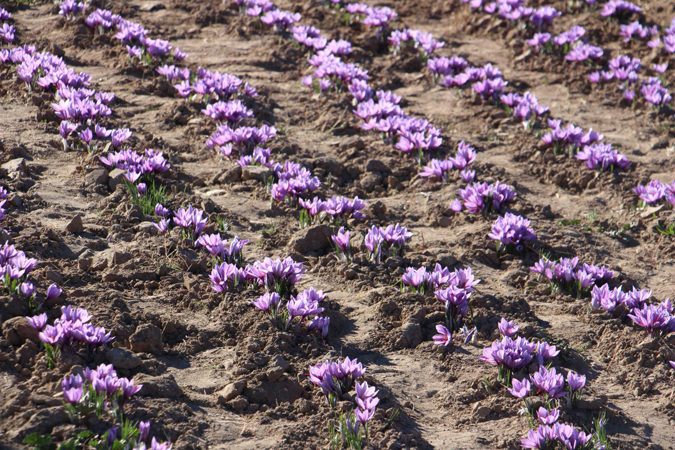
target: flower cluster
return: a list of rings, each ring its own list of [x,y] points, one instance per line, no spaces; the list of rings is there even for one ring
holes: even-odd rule
[[[5,42],[10,44],[14,42],[15,36],[15,27],[6,22],[7,21],[12,19],[12,15],[4,8],[0,7],[0,24],[1,22],[0,31],[0,39]]]
[[[37,260],[32,258],[28,258],[25,253],[7,242],[0,247],[0,281],[4,286],[8,293],[12,293],[16,292],[20,284],[26,280],[29,274],[36,267]]]
[[[556,423],[551,426],[544,424],[540,425],[537,430],[528,430],[528,437],[521,440],[522,448],[537,449],[554,448],[559,444],[564,448],[572,449],[577,448],[581,448],[588,444],[593,435],[576,429],[573,424],[561,423]]]
[[[460,212],[465,209],[468,213],[474,214],[479,213],[485,210],[486,212],[493,211],[497,212],[501,211],[502,206],[514,200],[517,195],[509,185],[502,184],[498,181],[492,184],[476,182],[463,189],[459,189],[459,199],[454,200],[449,208],[455,212]]]
[[[512,115],[515,118],[519,120],[529,129],[531,126],[532,122],[544,115],[549,109],[547,106],[540,105],[535,95],[530,92],[526,92],[522,95],[515,93],[503,94],[499,97],[501,102]]]
[[[268,313],[272,322],[280,329],[285,331],[291,329],[294,324],[294,319],[300,319],[295,321],[295,325],[300,326],[306,319],[311,320],[308,326],[309,330],[315,330],[321,334],[324,339],[327,337],[330,323],[330,318],[326,316],[322,316],[318,315],[324,311],[324,308],[319,306],[320,302],[326,298],[322,290],[316,291],[313,287],[302,292],[296,296],[292,296],[288,299],[283,299],[277,292],[267,292],[251,303],[260,310]]]
[[[235,236],[228,246],[228,241],[223,239],[220,234],[204,234],[199,237],[195,243],[196,246],[200,246],[206,249],[211,256],[221,261],[239,266],[243,263],[243,247],[248,244],[250,240],[242,240]]]
[[[277,167],[275,174],[277,181],[270,187],[270,192],[274,200],[280,202],[297,203],[302,196],[306,196],[319,188],[321,183],[317,177],[313,176],[311,171],[299,164],[288,161],[282,166]]]
[[[199,67],[196,74],[192,74],[186,69],[178,69],[172,66],[168,66],[164,71],[168,82],[183,80],[173,86],[180,97],[195,101],[198,97],[208,104],[211,100],[222,101],[226,102],[232,99],[235,95],[251,97],[257,97],[257,90],[248,83],[233,75],[227,74],[223,74],[217,71],[212,71]]]
[[[309,367],[309,376],[310,380],[313,384],[321,389],[331,405],[335,405],[335,400],[343,398],[353,387],[356,380],[365,374],[366,370],[356,359],[352,360],[347,356],[343,361],[339,361],[332,362],[326,361]]]
[[[69,20],[73,20],[79,16],[84,10],[85,6],[83,2],[78,2],[75,0],[63,0],[59,6],[59,14]]]
[[[290,257],[283,259],[272,259],[267,257],[262,261],[256,261],[253,265],[245,267],[247,278],[251,281],[255,281],[270,291],[275,292],[285,298],[290,294],[296,282],[300,280],[306,271],[303,267],[303,263],[297,263]]]
[[[597,266],[584,263],[579,265],[579,257],[569,258],[562,258],[557,262],[552,262],[547,257],[543,257],[529,269],[540,277],[548,280],[555,288],[559,288],[571,293],[575,293],[579,295],[586,293],[593,287],[597,287],[598,283],[605,283],[614,277],[614,271],[610,270],[603,266]]]
[[[647,185],[638,185],[633,189],[634,193],[638,196],[642,205],[641,206],[658,204],[665,199],[665,203],[671,206],[675,206],[675,182],[669,184],[663,183],[657,180],[651,180]]]
[[[115,416],[120,412],[125,401],[139,392],[143,385],[135,385],[134,381],[126,378],[119,378],[112,365],[101,364],[94,370],[86,368],[81,375],[72,374],[64,378],[62,385],[64,398],[69,406],[68,411],[83,417],[91,412],[95,412],[99,419],[105,410],[111,410]]]
[[[602,17],[619,16],[629,16],[635,13],[636,14],[642,11],[640,7],[628,1],[624,0],[610,0],[604,4],[602,10],[600,14]]]
[[[475,175],[475,171],[469,169],[469,167],[474,161],[476,157],[476,151],[472,146],[462,141],[458,145],[458,151],[454,158],[448,158],[444,160],[435,159],[431,159],[428,164],[424,167],[420,173],[420,177],[431,178],[449,181],[449,175],[451,170],[455,169],[460,170],[461,176],[464,181],[468,183],[474,180]]]
[[[227,102],[219,101],[214,104],[207,105],[206,109],[202,109],[202,113],[220,123],[226,122],[231,127],[246,118],[253,117],[253,112],[248,109],[240,100],[233,100]]]
[[[159,174],[167,172],[171,166],[163,155],[163,152],[157,152],[153,149],[144,149],[144,155],[140,155],[131,149],[124,149],[98,158],[109,169],[117,168],[125,171],[125,179],[133,184],[141,180],[149,183],[155,174]],[[132,133],[127,129],[123,129],[117,136],[114,132],[113,137],[114,146],[119,147]]]
[[[69,305],[61,308],[62,313],[61,317],[56,319],[53,325],[47,325],[47,317],[45,313],[29,318],[29,324],[34,328],[40,331],[39,336],[45,347],[47,352],[48,364],[52,364],[61,352],[65,350],[76,351],[83,346],[89,356],[98,347],[103,347],[115,338],[102,327],[96,327],[90,323],[91,316],[85,309],[73,307]]]
[[[130,58],[135,58],[143,62],[148,65],[154,61],[158,61],[162,63],[174,61],[181,61],[188,56],[179,49],[171,45],[168,41],[160,39],[153,39],[148,36],[149,32],[141,24],[127,20],[116,14],[112,14],[110,10],[98,9],[86,18],[85,22],[94,32],[103,33],[109,30],[113,30],[117,33],[113,36],[124,45]]]
[[[335,196],[325,201],[315,197],[311,200],[298,199],[298,203],[302,210],[300,219],[302,227],[326,220],[333,224],[345,224],[349,218],[358,219],[366,218],[361,211],[366,207],[365,203],[356,196],[352,201],[341,196]]]
[[[549,119],[548,124],[549,128],[547,132],[543,134],[541,139],[543,143],[554,148],[554,152],[566,151],[573,155],[579,148],[599,142],[603,140],[604,136],[590,129],[588,132],[584,133],[583,129],[572,124],[563,127],[560,119]]]
[[[504,216],[500,216],[493,225],[491,231],[487,236],[498,242],[498,252],[504,246],[516,246],[516,250],[521,251],[525,242],[536,239],[536,235],[530,225],[530,220],[520,216],[507,212]]]
[[[586,167],[593,169],[597,169],[601,171],[608,171],[612,172],[619,169],[624,170],[628,169],[631,163],[624,155],[613,149],[611,144],[599,143],[585,146],[583,150],[578,152],[574,157],[585,162]]]
[[[258,127],[250,127],[244,126],[236,128],[232,128],[229,124],[219,125],[216,131],[209,138],[206,143],[208,148],[219,151],[222,155],[229,158],[235,149],[241,155],[250,155],[254,149],[260,145],[265,143],[275,137],[277,133],[276,128],[265,125]]]
[[[402,256],[405,243],[412,237],[412,233],[404,226],[397,225],[389,225],[385,228],[374,226],[369,230],[364,240],[364,245],[367,250],[369,259],[375,262],[381,262],[391,256]]]
[[[431,33],[425,32],[424,31],[405,28],[406,29],[393,31],[388,39],[392,53],[396,54],[402,50],[403,45],[408,44],[412,46],[412,48],[416,49],[420,48],[422,50],[424,59],[428,58],[437,50],[441,48],[445,45],[445,42],[436,40]]]

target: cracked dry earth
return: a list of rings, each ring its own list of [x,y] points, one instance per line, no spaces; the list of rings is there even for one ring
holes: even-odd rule
[[[326,242],[309,250],[298,244],[310,231],[298,227],[298,210],[273,204],[259,175],[214,154],[203,144],[216,127],[197,105],[186,104],[153,70],[129,68],[124,47],[108,36],[93,37],[82,20],[67,24],[52,2],[33,2],[11,10],[20,41],[62,55],[69,66],[91,75],[95,89],[117,94],[111,125],[133,130],[133,148],[163,150],[173,168],[161,179],[168,187],[172,209],[191,204],[206,210],[214,233],[217,216],[230,224],[225,234],[251,240],[244,253],[247,264],[267,257],[293,257],[308,269],[299,286],[324,289],[331,328],[327,339],[278,331],[249,303],[259,295],[249,291],[221,294],[211,291],[206,258],[193,249],[180,247],[165,257],[166,238],[154,232],[153,217],[143,216],[93,155],[63,149],[49,95],[29,92],[7,72],[0,77],[0,147],[4,165],[0,182],[14,192],[4,224],[11,242],[39,261],[33,277],[41,287],[56,281],[65,294],[47,310],[54,318],[63,304],[87,307],[97,323],[114,332],[114,346],[131,349],[133,362],[117,370],[145,385],[128,406],[131,419],[151,421],[157,435],[174,443],[174,448],[327,448],[328,406],[308,379],[308,365],[343,356],[359,359],[367,368],[366,379],[381,391],[370,444],[374,448],[518,448],[529,427],[520,405],[497,381],[496,368],[477,359],[499,334],[495,323],[503,316],[520,324],[526,338],[546,338],[562,349],[555,366],[588,375],[585,407],[566,411],[566,421],[589,427],[602,411],[608,416],[607,433],[616,448],[671,448],[675,445],[672,341],[650,342],[627,318],[588,312],[588,300],[531,286],[529,268],[539,258],[536,253],[497,256],[486,237],[495,218],[452,213],[448,208],[461,186],[459,177],[444,185],[419,178],[415,162],[384,145],[376,135],[360,130],[347,93],[318,96],[299,81],[309,70],[301,51],[214,0],[96,1],[91,7],[104,7],[135,21],[189,54],[186,65],[231,73],[256,86],[260,94],[252,106],[257,120],[281,130],[271,146],[275,160],[300,162],[322,179],[321,195],[359,196],[367,202],[366,219],[355,224],[355,233],[362,236],[371,225],[404,224],[414,233],[406,254],[379,265],[338,261]],[[589,94],[575,71],[518,62],[523,46],[519,38],[470,14],[465,4],[453,1],[403,0],[389,4],[398,10],[400,24],[429,31],[448,43],[438,54],[462,56],[475,65],[494,63],[513,87],[534,92],[555,117],[598,131],[637,164],[624,174],[597,174],[573,160],[541,150],[538,139],[495,107],[458,92],[436,86],[416,63],[373,46],[371,31],[342,24],[322,2],[280,1],[278,7],[299,12],[328,36],[347,39],[356,47],[351,59],[369,71],[373,85],[402,95],[407,113],[427,118],[443,130],[443,152],[451,154],[462,139],[478,148],[475,166],[481,180],[511,184],[519,195],[512,210],[531,219],[541,249],[559,257],[578,255],[583,262],[606,265],[617,272],[621,284],[651,289],[658,300],[675,295],[674,240],[655,231],[656,221],[668,216],[639,212],[632,188],[653,178],[673,182],[675,137],[647,112],[621,107],[612,94]],[[75,429],[61,407],[60,381],[79,361],[66,360],[49,370],[35,336],[19,336],[9,319],[18,316],[8,299],[2,299],[0,351],[0,448],[20,448],[23,437],[37,431],[63,439]],[[470,267],[481,282],[474,294],[470,324],[478,329],[473,342],[442,349],[431,344],[442,307],[436,299],[398,291],[397,284],[406,267],[432,266],[438,262],[449,267]],[[647,17],[674,13],[668,2],[642,2]],[[82,218],[82,229],[67,231],[76,215]],[[600,18],[582,14],[578,19],[591,26]],[[619,38],[608,31],[609,48]],[[95,363],[107,362],[104,352]],[[393,412],[399,416],[387,426]]]

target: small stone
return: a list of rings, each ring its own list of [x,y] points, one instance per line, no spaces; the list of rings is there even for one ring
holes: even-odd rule
[[[78,234],[83,232],[84,230],[82,219],[82,217],[80,214],[76,214],[70,221],[66,226],[66,231],[67,231],[73,234]]]
[[[414,321],[410,321],[405,323],[401,328],[401,335],[396,343],[396,348],[416,348],[423,340],[420,324]]]
[[[347,269],[346,271],[345,269],[344,275],[346,280],[351,280],[357,277],[357,272],[353,269]]]
[[[117,186],[124,183],[124,179],[125,171],[116,168],[109,172],[108,187],[109,185],[110,190],[114,192]]]
[[[231,401],[229,404],[234,410],[239,412],[244,410],[248,407],[249,403],[249,402],[246,397],[242,396],[239,396]]]
[[[127,349],[123,348],[113,348],[106,353],[106,357],[108,360],[114,367],[122,369],[133,369],[141,365],[142,361],[140,357],[135,354]]]
[[[142,324],[137,328],[135,333],[130,336],[129,341],[131,345],[131,350],[137,353],[146,353],[161,354],[163,351],[162,333],[160,329],[154,325],[150,324]]]
[[[2,164],[1,168],[6,170],[9,172],[24,172],[26,169],[26,160],[23,158],[17,158],[12,160],[11,160],[4,164]]]
[[[366,166],[366,170],[370,172],[389,172],[390,170],[388,166],[383,162],[379,160],[374,159],[369,161],[368,162]]]
[[[576,405],[579,409],[586,410],[594,410],[598,409],[606,403],[608,399],[606,395],[600,395],[599,397],[591,399],[586,399],[582,398],[577,401]]]
[[[260,166],[250,165],[242,168],[241,179],[245,181],[248,180],[255,180],[262,181],[268,177],[271,176],[271,172],[269,168]]]
[[[217,393],[217,403],[223,405],[232,400],[241,394],[247,385],[246,381],[236,381],[229,384]]]
[[[316,252],[330,248],[330,237],[332,234],[332,228],[326,225],[315,225],[298,231],[291,239],[289,246],[296,252],[302,254],[306,254],[310,252]]]
[[[27,340],[38,342],[39,336],[39,332],[30,325],[25,317],[14,317],[9,319],[2,324],[2,329],[4,337],[13,345],[18,347]]]
[[[8,202],[13,206],[17,208],[21,208],[23,205],[23,201],[20,196],[16,193],[11,193],[8,199]]]
[[[158,376],[152,376],[141,373],[135,377],[135,385],[143,385],[141,395],[146,397],[167,398],[174,398],[182,396],[183,392],[179,385],[176,382],[174,376],[169,374]]]
[[[480,403],[476,403],[473,408],[473,415],[480,418],[486,418],[492,411],[493,410],[489,407],[485,406],[481,406]]]

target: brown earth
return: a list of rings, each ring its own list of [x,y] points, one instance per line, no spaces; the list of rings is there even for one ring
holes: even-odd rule
[[[299,230],[296,210],[270,206],[269,195],[258,180],[242,180],[233,163],[216,157],[203,143],[215,127],[195,106],[175,97],[156,73],[128,69],[124,50],[111,37],[92,38],[84,23],[66,24],[52,3],[34,3],[12,11],[19,39],[43,49],[63,52],[66,63],[93,76],[95,88],[117,94],[113,124],[133,129],[136,148],[151,147],[166,152],[173,168],[162,180],[172,190],[170,208],[191,204],[204,208],[215,228],[215,216],[228,220],[228,235],[252,240],[244,255],[247,261],[292,255],[309,269],[300,286],[321,288],[327,293],[331,330],[327,341],[278,331],[249,304],[255,292],[221,295],[210,290],[205,259],[186,247],[167,258],[164,240],[120,189],[110,191],[106,174],[93,156],[63,150],[47,96],[29,93],[8,75],[0,77],[2,162],[25,157],[27,170],[18,177],[4,171],[2,182],[19,196],[5,224],[15,245],[40,261],[34,277],[43,288],[55,280],[66,294],[48,310],[54,318],[61,304],[69,303],[88,308],[96,323],[113,331],[116,346],[130,348],[142,361],[135,367],[118,371],[146,385],[130,405],[132,419],[151,420],[158,435],[175,443],[175,448],[326,448],[328,407],[307,378],[307,367],[329,358],[355,356],[368,367],[367,380],[379,388],[381,401],[371,439],[374,448],[516,448],[529,427],[518,403],[496,382],[496,370],[477,358],[498,335],[496,324],[502,315],[523,325],[526,337],[546,338],[563,350],[555,365],[588,374],[590,407],[564,411],[564,420],[589,427],[601,411],[607,412],[609,438],[619,448],[672,448],[675,440],[671,341],[652,343],[625,317],[588,313],[587,300],[528,288],[529,271],[538,254],[496,257],[486,236],[495,217],[452,215],[448,208],[460,186],[459,179],[443,186],[419,179],[415,163],[387,147],[376,136],[360,131],[347,94],[317,97],[299,81],[309,71],[302,54],[292,44],[257,28],[216,0],[130,1],[94,2],[141,24],[189,54],[188,65],[235,74],[259,88],[255,118],[282,130],[272,144],[274,159],[301,162],[321,178],[325,195],[361,196],[369,205],[366,220],[355,227],[357,235],[373,224],[403,223],[415,233],[408,254],[379,266],[360,260],[350,265],[336,261],[328,249],[299,254],[288,243],[307,232]],[[654,231],[658,220],[673,219],[664,210],[655,215],[637,211],[633,187],[652,178],[674,181],[672,119],[621,106],[615,93],[589,90],[583,69],[515,61],[523,50],[522,38],[501,25],[471,14],[465,3],[422,0],[394,2],[402,24],[430,31],[448,42],[439,54],[463,56],[473,64],[496,63],[512,86],[533,91],[554,116],[600,132],[636,164],[627,174],[596,174],[564,156],[554,156],[499,109],[432,84],[418,64],[391,55],[374,45],[370,31],[342,25],[327,6],[312,2],[279,2],[281,8],[295,10],[330,37],[349,39],[356,47],[353,59],[370,72],[372,84],[403,96],[406,112],[428,118],[444,130],[443,153],[451,153],[462,139],[479,149],[475,165],[481,180],[510,183],[519,194],[513,210],[530,218],[538,235],[537,247],[559,256],[578,255],[584,262],[608,265],[625,285],[651,289],[658,300],[673,295],[673,240]],[[0,348],[0,447],[17,448],[26,434],[36,431],[63,437],[72,431],[58,396],[62,377],[78,360],[49,371],[33,337],[17,338],[10,308],[3,303]],[[430,342],[442,307],[437,300],[395,290],[404,267],[436,264],[471,268],[480,280],[471,323],[479,327],[476,342],[445,351]],[[561,31],[578,22],[592,29],[598,44],[621,52],[618,30],[601,23],[596,14],[584,12],[556,23]],[[646,17],[673,16],[668,2],[643,2]],[[161,329],[161,341],[145,346],[135,334],[151,326]],[[64,229],[76,214],[83,216],[83,232],[72,234]],[[388,430],[384,427],[395,409],[401,413]]]

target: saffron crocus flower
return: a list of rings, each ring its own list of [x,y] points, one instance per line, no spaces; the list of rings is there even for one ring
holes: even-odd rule
[[[48,287],[47,292],[47,300],[51,300],[56,298],[60,296],[62,292],[62,290],[55,284],[53,284]]]
[[[437,334],[433,336],[434,345],[439,345],[448,346],[452,341],[452,336],[449,330],[445,326],[441,325],[436,325]]]
[[[140,421],[139,425],[140,435],[140,440],[144,442],[148,439],[150,430],[150,422],[148,421]]]
[[[503,316],[498,324],[498,328],[500,332],[503,336],[513,337],[519,330],[519,326],[514,324],[514,321],[507,321]]]
[[[321,316],[317,316],[312,319],[309,325],[309,330],[316,330],[321,332],[323,339],[326,339],[329,333],[330,317]]]
[[[634,323],[644,328],[651,336],[659,332],[662,336],[669,333],[675,329],[675,320],[663,305],[656,305],[644,304],[642,309],[635,309],[627,316],[632,319]]]
[[[20,285],[20,290],[23,296],[29,297],[33,295],[35,291],[35,289],[33,283],[26,281]]]
[[[538,372],[534,373],[530,377],[534,386],[547,395],[549,399],[555,399],[562,398],[568,394],[564,391],[565,381],[562,375],[557,373],[555,367],[548,369],[544,366],[541,366]]]
[[[569,387],[572,392],[575,392],[585,387],[586,381],[586,376],[577,374],[571,371],[567,374],[567,382]]]
[[[64,389],[63,393],[66,401],[72,404],[77,404],[82,398],[84,394],[82,387],[78,388],[74,387],[69,389]]]
[[[263,311],[275,311],[279,305],[281,300],[280,296],[276,293],[271,293],[267,292],[252,302],[254,306]]]
[[[47,317],[46,313],[44,313],[31,317],[27,317],[27,320],[30,326],[39,331],[42,330],[45,326],[47,321]]]
[[[530,392],[531,388],[530,381],[526,378],[522,380],[512,379],[512,388],[507,389],[514,397],[519,398],[524,398],[528,396]]]
[[[555,408],[549,411],[545,407],[540,407],[537,411],[537,416],[540,422],[545,425],[551,425],[558,420],[560,414],[559,409]]]
[[[168,220],[165,216],[159,222],[155,223],[153,223],[153,225],[159,232],[163,234],[167,232],[171,221],[170,217]]]
[[[522,448],[529,449],[542,449],[546,448],[547,444],[551,439],[555,439],[555,436],[552,435],[552,431],[550,427],[546,425],[542,425],[536,430],[528,430],[528,437],[524,439],[521,439],[521,444]]]
[[[488,235],[491,239],[499,241],[500,245],[519,245],[523,242],[536,239],[536,235],[531,227],[529,227],[530,223],[528,219],[507,212],[503,217],[499,217],[493,225],[491,231]]]
[[[505,367],[509,369],[518,369],[526,366],[531,362],[534,357],[534,353],[536,345],[521,337],[519,337],[515,340],[505,336],[500,340],[493,342],[491,346],[483,350],[483,355],[480,359],[494,365]]]
[[[168,217],[171,213],[169,209],[158,203],[155,207],[154,211],[156,215],[160,216],[161,217]]]

